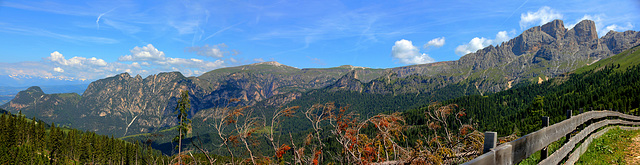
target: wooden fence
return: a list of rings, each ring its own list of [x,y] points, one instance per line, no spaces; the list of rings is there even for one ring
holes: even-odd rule
[[[531,133],[513,141],[505,143],[495,147],[495,139],[485,139],[485,154],[463,164],[468,165],[509,165],[518,163],[530,156],[534,153],[545,148],[553,142],[557,141],[563,137],[567,137],[568,141],[551,155],[542,160],[539,164],[558,164],[564,160],[570,164],[576,161],[586,148],[580,149],[586,144],[582,144],[569,158],[570,153],[575,147],[579,143],[593,132],[608,125],[640,125],[640,116],[635,116],[613,111],[590,111],[574,116],[571,115],[571,111],[567,112],[568,119],[562,121],[553,125],[545,127],[535,132]],[[579,128],[587,126],[573,136],[570,135]],[[492,136],[495,137],[495,133],[486,133],[484,137],[488,138]],[[591,137],[584,141],[590,143]]]

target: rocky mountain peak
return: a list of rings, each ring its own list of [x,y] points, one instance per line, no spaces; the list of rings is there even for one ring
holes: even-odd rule
[[[580,44],[594,40],[599,38],[598,37],[596,29],[595,22],[591,20],[583,20],[577,24],[570,30],[568,32],[565,36],[565,38],[575,38],[578,43],[579,44]]]
[[[279,66],[283,66],[283,64],[281,64],[275,61],[267,61],[269,62],[264,62],[252,64],[250,65],[268,65]]]
[[[158,74],[157,76],[160,77],[175,78],[181,78],[186,77],[183,74],[177,71],[173,71],[175,72],[163,72]]]
[[[357,78],[357,74],[356,70],[352,70],[344,75],[333,84],[329,86],[329,89],[336,90],[345,90],[362,92],[363,88],[362,89],[362,84]]]
[[[130,74],[126,72],[116,75],[116,77],[127,78],[131,78]]]
[[[44,93],[40,87],[38,86],[32,86],[25,90],[26,92],[35,93]]]
[[[564,26],[563,21],[561,20],[552,20],[554,21],[545,24],[541,26],[541,30],[551,36],[557,39],[560,38],[564,37],[565,34],[567,30]]]
[[[541,45],[546,45],[552,43],[558,39],[542,30],[541,26],[535,26],[525,31],[521,34],[513,39],[507,42],[507,47],[511,47],[511,51],[517,56],[525,54],[533,53],[540,49]],[[557,35],[557,33],[563,33],[557,29],[561,26],[554,26],[558,24],[551,23],[546,27],[548,31],[552,34]],[[490,51],[484,51],[483,54]]]
[[[337,68],[343,68],[350,69],[354,70],[352,69],[369,69],[366,67],[357,66],[347,65],[342,65]]]
[[[21,91],[16,95],[12,101],[13,104],[22,104],[26,105],[33,102],[35,100],[45,94],[41,89],[40,87],[36,86],[31,86],[33,87],[29,87],[27,90]]]

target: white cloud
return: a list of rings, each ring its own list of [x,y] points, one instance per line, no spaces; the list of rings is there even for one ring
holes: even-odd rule
[[[252,60],[255,62],[264,62],[266,61],[262,58],[257,58]]]
[[[160,51],[153,46],[152,44],[148,44],[148,45],[141,48],[137,46],[130,50],[131,54],[132,55],[127,55],[119,57],[117,61],[153,61],[164,60],[165,56],[164,52]]]
[[[459,55],[464,55],[475,51],[483,48],[492,44],[492,40],[484,38],[485,37],[480,38],[476,37],[472,39],[468,44],[460,45],[455,49],[455,53]]]
[[[140,64],[138,62],[134,62],[130,65],[133,67],[139,69],[141,68]]]
[[[602,23],[603,17],[605,17],[606,16],[602,14],[596,15],[591,15],[585,14],[583,17],[575,21],[575,23],[571,24],[570,24],[566,27],[569,29],[571,29],[580,22],[584,20],[591,20],[595,22],[596,23],[596,27],[597,29],[602,27],[603,26]]]
[[[426,49],[428,49],[432,47],[438,48],[441,47],[445,44],[445,37],[438,37],[440,38],[436,38],[431,40],[426,44],[423,47]]]
[[[515,35],[515,30],[510,31],[512,32],[502,31],[498,32],[496,35],[495,39],[489,39],[482,37],[480,38],[476,37],[474,38],[466,44],[460,45],[455,49],[455,53],[462,56],[463,55],[474,52],[490,45],[497,45],[503,42],[507,41],[512,38],[511,36]]]
[[[520,26],[522,30],[532,25],[541,25],[551,21],[555,19],[562,19],[563,15],[547,6],[542,6],[538,11],[534,12],[528,11],[525,15],[525,13],[521,14]]]
[[[179,58],[165,57],[165,54],[149,44],[143,47],[135,47],[129,51],[133,54],[125,56],[121,56],[119,61],[114,62],[110,62],[94,57],[89,58],[85,57],[77,56],[68,59],[61,53],[57,51],[51,53],[41,61],[37,62],[4,63],[0,62],[0,75],[21,75],[34,77],[64,79],[75,80],[93,80],[112,76],[124,72],[128,72],[133,75],[138,74],[144,76],[161,72],[178,71],[187,76],[196,76],[211,70],[223,67],[227,65],[227,60],[220,59],[212,61],[194,58]]]
[[[610,31],[618,31],[620,32],[632,29],[634,26],[629,22],[628,21],[626,26],[619,26],[615,24],[610,25],[605,27],[600,34],[604,35]]]
[[[67,60],[62,54],[57,51],[54,52],[49,55],[46,59],[63,66],[80,67],[87,65],[92,66],[106,66],[107,62],[102,59],[100,59],[93,57],[92,58],[78,57],[77,56]]]
[[[56,51],[52,53],[51,52],[50,57],[46,58],[53,62],[56,62],[63,65],[67,65],[66,60],[62,54],[57,51]]]
[[[51,53],[49,57],[43,58],[44,59],[39,65],[48,67],[29,67],[28,71],[26,65],[21,65],[16,69],[10,69],[16,73],[25,73],[25,75],[38,76],[59,77],[81,79],[97,79],[112,76],[124,72],[128,72],[132,74],[140,74],[147,75],[161,72],[176,71],[180,71],[186,76],[192,76],[225,66],[226,62],[222,60],[209,61],[201,59],[193,58],[188,59],[184,58],[179,58],[165,57],[165,53],[157,49],[152,44],[142,47],[135,47],[129,51],[132,55],[120,56],[119,62],[109,62],[93,57],[89,58],[76,56],[72,58],[66,59],[64,55],[57,51]]]
[[[627,22],[625,26],[621,26],[616,24],[612,24],[605,26],[605,24],[607,16],[604,14],[591,15],[585,14],[583,17],[577,20],[573,24],[569,24],[567,27],[570,29],[574,27],[575,25],[584,20],[591,20],[595,22],[596,27],[596,31],[597,31],[599,36],[601,37],[607,34],[610,30],[616,31],[620,31],[618,32],[629,30],[633,28],[634,26],[630,23],[632,22]]]
[[[65,71],[63,69],[59,67],[55,67],[53,70],[56,72],[61,72],[61,73]]]
[[[210,46],[209,45],[201,46],[188,47],[186,48],[188,52],[194,52],[198,55],[203,56],[218,58],[222,58],[223,57],[230,52],[223,50],[227,48],[227,45],[223,43],[221,44]]]
[[[496,36],[495,40],[493,42],[494,44],[498,44],[509,40],[510,39],[512,38],[510,37],[508,32],[506,31],[501,31],[497,33]],[[513,34],[515,34],[515,31],[510,32]]]
[[[119,61],[132,61],[132,63],[129,67],[131,68],[144,69],[155,71],[178,71],[182,72],[185,76],[190,76],[197,73],[204,72],[222,67],[225,65],[225,61],[221,60],[217,60],[213,62],[200,59],[192,58],[191,59],[179,58],[165,57],[164,52],[160,51],[151,44],[149,44],[141,48],[136,46],[136,47],[129,51],[133,54],[119,57]],[[199,47],[198,49],[206,48],[210,48],[208,45],[203,47]],[[222,44],[213,47],[223,46],[227,45]]]
[[[402,40],[396,41],[394,46],[392,48],[392,57],[397,60],[401,63],[408,64],[419,64],[430,63],[435,62],[435,60],[424,53],[420,53],[418,48],[412,44],[412,41],[411,41],[403,39]]]

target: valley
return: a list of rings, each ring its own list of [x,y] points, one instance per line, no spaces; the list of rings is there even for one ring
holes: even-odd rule
[[[178,120],[176,116],[176,107],[182,91],[189,91],[191,129],[185,140],[190,142],[205,141],[197,147],[194,143],[182,144],[186,149],[194,151],[201,147],[212,154],[235,158],[257,159],[290,162],[310,163],[314,161],[352,163],[367,163],[421,158],[431,162],[462,163],[476,156],[481,132],[496,131],[500,137],[518,137],[539,130],[539,112],[548,115],[552,124],[563,120],[564,109],[576,110],[582,108],[615,109],[628,114],[637,114],[640,100],[638,83],[640,51],[640,33],[633,31],[618,32],[612,31],[598,38],[595,21],[583,20],[567,30],[562,20],[554,20],[540,26],[534,26],[516,37],[495,46],[491,45],[463,56],[458,60],[380,69],[346,65],[332,68],[309,68],[301,69],[274,62],[265,62],[213,70],[198,76],[185,76],[179,72],[165,72],[144,77],[125,73],[91,82],[81,94],[48,92],[36,86],[18,92],[14,98],[0,107],[14,114],[20,113],[30,118],[34,117],[45,122],[137,142],[146,142],[166,155],[177,155],[173,141]],[[452,158],[449,154],[435,153],[440,149],[446,149],[450,152],[476,154]],[[432,138],[447,146],[434,148]],[[447,132],[448,140],[437,140],[443,132]],[[412,157],[397,157],[398,152],[402,155],[422,155]],[[280,151],[286,144],[293,151]],[[276,153],[292,153],[284,157]],[[365,155],[362,161],[356,154]],[[464,143],[464,147],[450,144]],[[278,116],[286,111],[286,117]],[[260,156],[248,156],[247,152]],[[429,154],[433,159],[425,159]]]

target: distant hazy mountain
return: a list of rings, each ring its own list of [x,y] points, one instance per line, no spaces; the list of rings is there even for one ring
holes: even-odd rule
[[[47,86],[66,85],[70,85],[87,84],[91,82],[87,80],[84,81],[80,80],[61,79],[51,78],[45,78],[29,76],[21,75],[0,75],[0,86],[17,87],[41,86]]]
[[[45,93],[51,93],[49,94],[58,93],[76,93],[82,95],[82,94],[86,89],[88,85],[89,84],[79,84],[77,85],[57,85],[45,86],[41,86],[42,91]],[[12,100],[18,92],[28,89],[29,87],[26,86],[24,87],[2,86],[0,86],[0,105],[4,104]]]
[[[496,46],[490,46],[464,56],[458,60],[385,69],[373,69],[350,66],[344,66],[332,68],[300,69],[273,62],[268,62],[213,70],[198,77],[184,77],[180,72],[162,73],[144,78],[138,75],[134,76],[125,73],[92,82],[82,96],[71,94],[46,94],[39,88],[34,87],[20,93],[10,102],[0,107],[12,112],[21,111],[30,117],[35,116],[47,122],[53,122],[100,133],[118,136],[150,132],[176,124],[173,112],[181,90],[189,90],[192,107],[191,116],[207,112],[202,110],[226,105],[229,98],[240,98],[243,104],[254,105],[258,103],[280,106],[297,99],[305,93],[317,89],[325,89],[314,92],[324,92],[349,91],[358,93],[391,95],[406,94],[424,95],[441,89],[454,88],[464,90],[451,90],[461,95],[499,91],[511,88],[520,83],[542,81],[587,65],[629,49],[639,43],[640,33],[634,31],[618,32],[610,32],[598,39],[594,22],[587,20],[581,22],[571,29],[566,29],[561,20],[556,20],[544,25],[531,28],[515,38]],[[407,103],[402,104],[425,104],[423,103]]]

